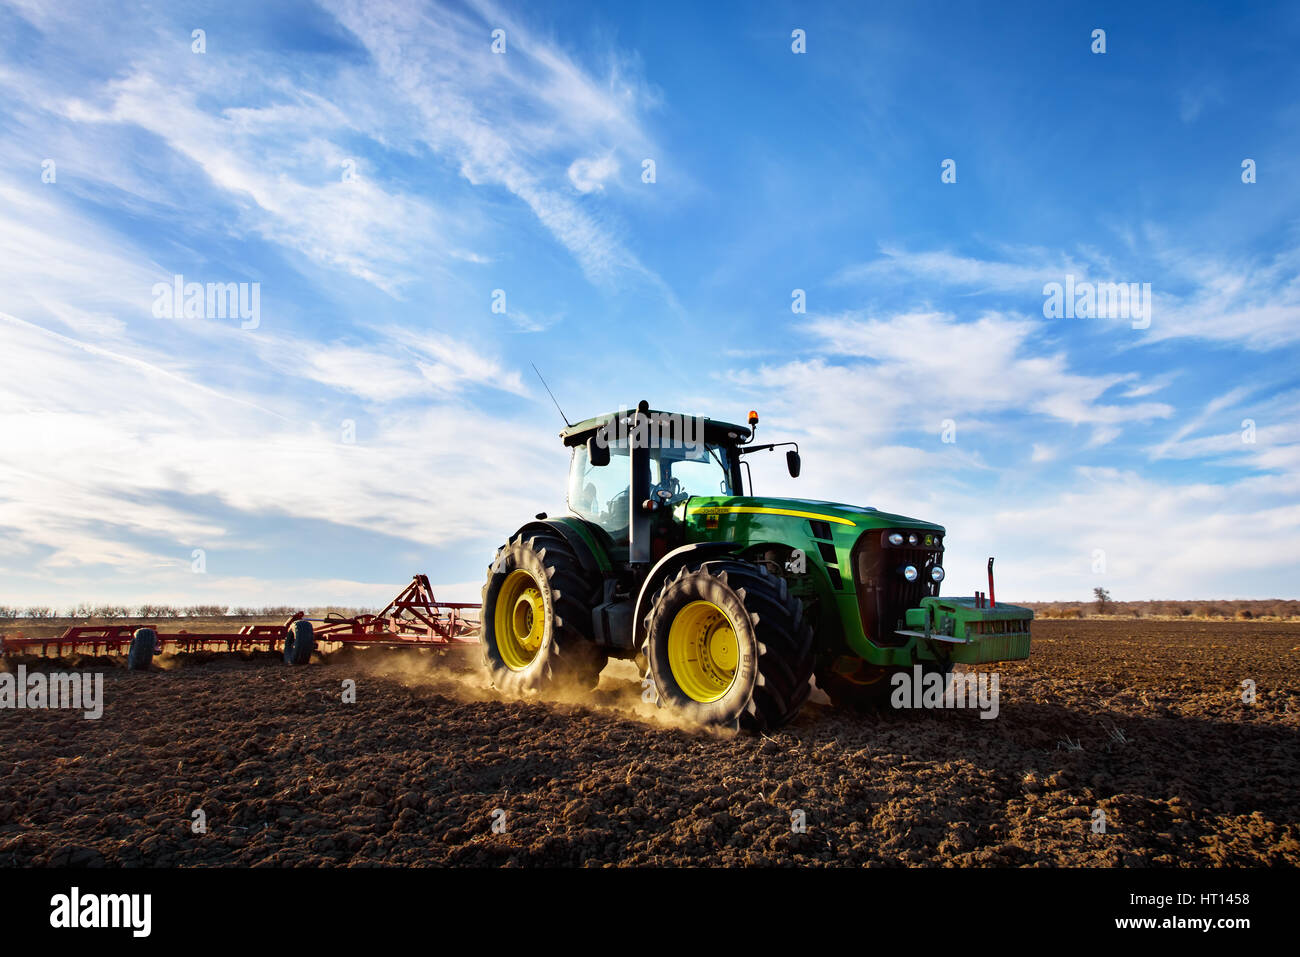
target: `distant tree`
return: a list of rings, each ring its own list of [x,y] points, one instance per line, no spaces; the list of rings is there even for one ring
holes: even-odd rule
[[[1093,590],[1097,605],[1098,614],[1104,614],[1108,605],[1111,603],[1111,597],[1107,589],[1100,587],[1095,587]]]

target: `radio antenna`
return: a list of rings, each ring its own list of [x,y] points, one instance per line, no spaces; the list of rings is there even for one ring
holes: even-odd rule
[[[544,378],[534,363],[530,363],[536,374],[551,398],[567,427],[573,427],[565,415],[554,395],[551,391]]]

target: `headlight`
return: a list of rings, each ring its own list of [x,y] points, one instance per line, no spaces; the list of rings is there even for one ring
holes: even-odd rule
[[[888,534],[887,539],[891,545],[898,546],[903,545],[904,538],[902,534],[897,532]]]
[[[908,536],[908,543],[913,546],[917,545],[919,540],[917,535],[913,533]]]
[[[902,572],[907,581],[912,582],[916,580],[918,576],[917,568],[913,565],[907,565],[902,570]]]
[[[944,570],[941,566],[935,565],[930,569],[930,576],[934,582],[941,582],[943,579],[945,574]]]

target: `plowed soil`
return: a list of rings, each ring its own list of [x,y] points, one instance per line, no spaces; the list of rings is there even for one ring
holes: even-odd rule
[[[642,700],[635,671],[612,664],[593,697],[577,701],[504,700],[485,686],[469,660],[419,652],[337,654],[297,669],[270,658],[164,660],[152,674],[125,672],[118,663],[79,661],[77,667],[104,671],[104,716],[95,722],[70,711],[0,710],[0,865],[728,865],[1300,865],[1300,623],[1035,621],[1032,659],[988,667],[1000,674],[1000,714],[985,721],[974,711],[913,711],[854,716],[811,702],[793,725],[768,738],[676,727]],[[342,702],[345,679],[356,682],[356,703]],[[1241,700],[1247,678],[1256,686],[1254,703]],[[207,832],[194,833],[195,811],[203,811]]]

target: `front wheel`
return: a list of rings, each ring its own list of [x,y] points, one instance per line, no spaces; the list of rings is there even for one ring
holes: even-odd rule
[[[740,726],[759,731],[776,729],[793,719],[810,692],[813,663],[811,627],[804,622],[801,601],[789,594],[785,580],[771,573],[767,567],[737,559],[720,559],[685,567],[654,597],[648,618],[645,651],[651,677],[661,700],[695,722],[709,725]]]

